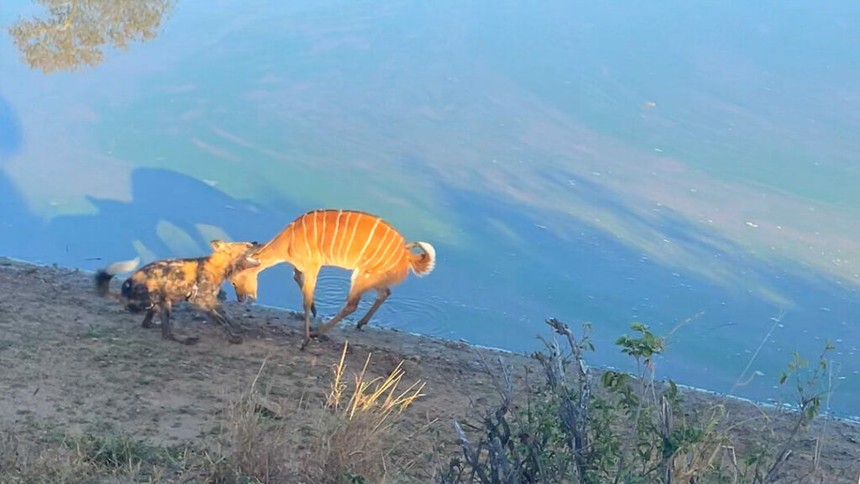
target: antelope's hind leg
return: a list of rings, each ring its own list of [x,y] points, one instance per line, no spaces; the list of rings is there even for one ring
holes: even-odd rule
[[[356,325],[357,330],[363,330],[363,328],[369,321],[374,314],[390,295],[392,291],[387,287],[377,288],[377,297],[371,307],[365,315],[360,319]]]
[[[353,313],[357,309],[363,293],[363,290],[357,290],[353,287],[351,287],[346,303],[339,313],[329,321],[317,327],[309,336],[315,338],[321,336],[335,326],[347,316]]]

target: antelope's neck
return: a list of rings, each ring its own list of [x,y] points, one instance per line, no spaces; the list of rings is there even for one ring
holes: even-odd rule
[[[251,256],[260,262],[259,270],[261,270],[286,261],[288,252],[292,239],[291,234],[289,230],[285,230],[279,234]]]

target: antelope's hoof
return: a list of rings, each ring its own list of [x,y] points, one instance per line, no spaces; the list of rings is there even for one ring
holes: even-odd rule
[[[241,336],[237,335],[229,335],[228,338],[228,342],[232,344],[241,344],[243,343],[243,339]]]
[[[310,339],[319,340],[317,341],[324,342],[328,341],[331,339],[327,335],[314,332],[313,331],[310,335]]]

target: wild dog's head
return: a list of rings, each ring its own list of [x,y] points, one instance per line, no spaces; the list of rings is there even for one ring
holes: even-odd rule
[[[225,264],[225,273],[228,275],[251,268],[259,266],[260,262],[252,257],[252,253],[260,246],[257,242],[225,242],[217,239],[211,241],[210,244],[212,251],[211,259],[217,263]]]

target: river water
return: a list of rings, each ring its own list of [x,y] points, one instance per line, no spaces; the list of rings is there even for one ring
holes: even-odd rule
[[[0,255],[91,270],[118,259],[198,256],[211,238],[266,241],[303,211],[315,208],[361,209],[381,215],[411,240],[431,241],[439,255],[434,273],[398,285],[370,324],[519,351],[538,350],[549,333],[543,319],[554,316],[577,328],[589,320],[596,348],[591,364],[634,368],[613,344],[637,320],[670,340],[657,362],[658,377],[765,402],[792,398],[777,382],[796,350],[814,364],[827,341],[835,345],[823,383],[834,388],[827,407],[844,417],[860,414],[860,360],[857,356],[860,267],[860,163],[857,132],[860,127],[860,4],[838,2],[819,7],[773,2],[540,2],[310,2],[119,0],[111,2],[5,0],[0,21]],[[301,301],[287,265],[261,273],[260,303],[299,310]],[[350,274],[326,267],[317,288],[319,313],[332,316],[343,303]],[[373,301],[368,294],[357,315]]]

